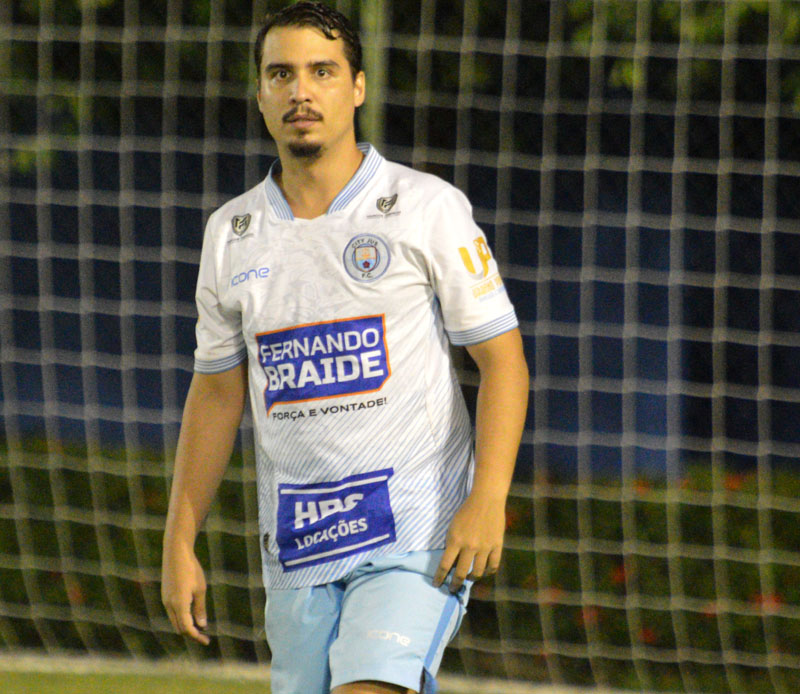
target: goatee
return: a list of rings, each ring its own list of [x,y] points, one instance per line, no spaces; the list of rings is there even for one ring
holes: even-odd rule
[[[297,142],[293,142],[288,145],[289,152],[296,158],[313,159],[320,158],[322,147],[319,143]]]

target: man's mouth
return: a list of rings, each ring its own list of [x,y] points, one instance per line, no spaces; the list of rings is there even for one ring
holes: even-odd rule
[[[321,115],[313,111],[305,112],[299,112],[294,109],[284,115],[283,120],[287,123],[309,123],[318,121],[322,119]]]

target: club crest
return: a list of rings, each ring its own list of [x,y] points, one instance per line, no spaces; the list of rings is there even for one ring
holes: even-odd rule
[[[343,255],[343,264],[349,276],[360,282],[371,282],[377,280],[386,272],[391,260],[389,246],[381,237],[370,234],[356,236],[351,239],[345,248]]]
[[[398,198],[398,193],[390,197],[382,197],[377,199],[376,206],[381,213],[385,214],[389,213],[394,206]]]
[[[353,260],[355,265],[363,272],[371,272],[378,264],[380,259],[380,255],[377,247],[370,245],[361,245],[354,248],[354,256]]]
[[[237,215],[232,218],[231,222],[233,230],[236,235],[240,236],[248,229],[251,219],[251,214],[247,214],[243,215]]]

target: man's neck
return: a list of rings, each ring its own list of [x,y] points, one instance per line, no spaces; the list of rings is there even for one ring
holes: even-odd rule
[[[344,146],[333,150],[323,150],[317,158],[294,157],[289,151],[281,152],[281,170],[277,182],[282,190],[295,218],[312,219],[325,213],[333,201],[357,171],[364,157],[353,139]]]

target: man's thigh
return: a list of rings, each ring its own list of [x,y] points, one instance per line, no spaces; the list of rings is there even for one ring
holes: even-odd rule
[[[360,567],[344,579],[330,584],[291,590],[272,590],[267,593],[266,632],[272,655],[271,670],[272,691],[276,694],[327,694],[332,688],[356,682],[387,683],[415,691],[431,691],[445,646],[455,633],[465,612],[468,587],[453,596],[446,586],[433,588],[432,579],[442,552],[418,552],[377,559]]]
[[[453,596],[445,585],[436,589],[431,581],[442,552],[415,552],[404,555],[378,559],[358,569],[349,579],[344,593],[337,636],[331,645],[329,658],[332,687],[355,682],[384,682],[415,691],[431,690],[445,647],[455,633],[465,612],[468,588]]]
[[[265,621],[267,637],[271,652],[271,690],[276,694],[327,694],[330,690],[330,670],[328,666],[328,652],[337,632],[342,601],[344,593],[344,584],[335,583],[292,590],[272,590],[268,592]]]

